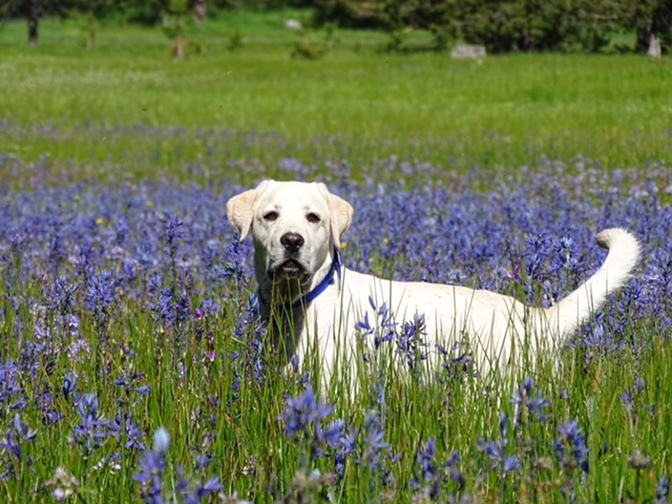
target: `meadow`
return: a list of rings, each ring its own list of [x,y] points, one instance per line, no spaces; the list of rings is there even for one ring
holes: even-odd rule
[[[282,18],[304,13],[223,14],[188,32],[190,47],[186,61],[169,60],[171,42],[158,30],[108,24],[99,27],[94,51],[83,47],[81,26],[75,21],[46,20],[38,48],[25,47],[25,25],[12,22],[0,28],[0,486],[6,502],[529,502],[669,502],[672,438],[671,296],[672,292],[669,59],[654,61],[631,55],[511,55],[464,62],[424,50],[425,34],[410,34],[407,54],[386,53],[384,34],[337,30],[332,49],[315,61],[289,58],[300,36],[282,29]],[[581,284],[605,258],[593,239],[599,229],[618,225],[629,229],[643,242],[642,260],[628,286],[585,326],[559,358],[563,364],[560,374],[531,365],[508,376],[478,378],[464,347],[424,348],[421,322],[396,319],[388,306],[371,306],[370,325],[361,324],[359,337],[379,340],[380,356],[370,359],[361,393],[351,399],[343,390],[349,377],[334,381],[326,394],[314,387],[319,371],[309,362],[278,368],[257,315],[250,242],[239,243],[225,216],[226,199],[266,177],[323,181],[355,207],[355,222],[345,238],[343,253],[347,267],[399,279],[452,283],[504,292],[533,304],[549,305]],[[426,380],[416,372],[426,351],[440,352],[443,364]],[[390,354],[402,355],[410,369],[403,376],[384,368]],[[237,28],[242,35],[242,47],[228,49]],[[310,33],[317,44],[325,34]]]

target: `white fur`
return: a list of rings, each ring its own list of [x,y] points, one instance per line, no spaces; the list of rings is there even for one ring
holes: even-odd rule
[[[398,282],[382,279],[343,268],[342,275],[312,302],[294,309],[287,308],[320,283],[329,271],[341,237],[351,225],[353,209],[346,201],[330,193],[324,184],[314,183],[263,181],[258,187],[231,198],[227,204],[228,217],[243,239],[252,233],[255,250],[255,272],[259,285],[260,308],[274,335],[273,344],[279,346],[287,359],[295,353],[302,359],[316,341],[322,363],[323,383],[328,383],[338,359],[351,354],[357,343],[355,325],[368,311],[371,322],[376,318],[368,300],[371,296],[379,307],[385,301],[398,322],[412,320],[415,314],[424,315],[431,362],[436,343],[449,349],[453,342],[467,339],[479,374],[483,376],[494,370],[502,372],[520,365],[523,353],[532,363],[539,354],[555,360],[558,350],[591,315],[605,303],[608,295],[624,285],[638,260],[640,248],[637,240],[625,230],[616,228],[604,230],[597,235],[597,243],[610,251],[601,268],[577,289],[551,308],[528,307],[511,297],[484,290],[474,290],[466,287],[414,282]],[[280,240],[287,233],[299,234],[304,242],[292,257],[300,267],[281,267],[291,254]]]

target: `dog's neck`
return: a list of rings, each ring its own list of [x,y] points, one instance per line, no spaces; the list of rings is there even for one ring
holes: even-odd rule
[[[342,266],[338,249],[334,247],[327,259],[308,282],[301,283],[299,279],[288,279],[278,282],[265,281],[260,283],[258,293],[260,313],[267,326],[277,348],[282,348],[281,352],[288,358],[294,353],[297,337],[301,332],[307,309],[312,302],[328,288],[333,285],[340,289]]]

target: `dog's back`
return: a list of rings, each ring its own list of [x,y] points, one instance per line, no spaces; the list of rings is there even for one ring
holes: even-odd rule
[[[355,325],[368,314],[368,320],[374,325],[382,304],[399,325],[423,316],[423,337],[429,363],[436,359],[438,345],[447,349],[456,344],[467,344],[480,374],[485,375],[494,370],[504,372],[512,366],[519,367],[522,358],[534,360],[540,355],[556,359],[558,350],[574,335],[575,330],[603,306],[609,295],[624,286],[639,258],[640,246],[635,237],[623,229],[613,228],[598,233],[596,240],[601,247],[609,249],[609,253],[603,264],[588,280],[558,303],[550,308],[529,307],[511,297],[485,290],[474,290],[467,287],[415,282],[398,282],[382,279],[348,270],[344,271],[341,298],[333,307],[340,315],[319,322],[330,326],[329,321],[339,320],[337,331],[348,333],[334,336],[341,341],[345,338],[355,345]],[[333,306],[334,300],[324,300]]]

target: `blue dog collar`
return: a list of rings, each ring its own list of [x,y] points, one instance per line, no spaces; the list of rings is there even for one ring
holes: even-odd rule
[[[295,308],[306,305],[314,300],[330,286],[334,281],[334,274],[338,275],[339,283],[341,279],[341,273],[342,263],[338,248],[334,246],[334,258],[329,271],[322,281],[312,290],[308,293],[300,298],[291,305]]]

